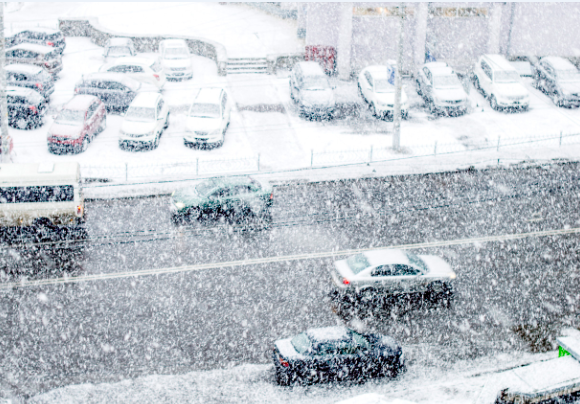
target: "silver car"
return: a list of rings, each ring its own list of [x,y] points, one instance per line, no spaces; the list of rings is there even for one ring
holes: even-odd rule
[[[432,62],[423,65],[418,71],[416,75],[416,85],[417,92],[424,100],[427,107],[432,114],[457,115],[466,113],[469,105],[468,96],[464,89],[455,72],[445,62]]]
[[[345,260],[335,261],[334,266],[331,270],[333,283],[338,292],[359,294],[376,293],[392,295],[416,293],[431,293],[447,295],[452,293],[452,282],[456,277],[449,264],[439,257],[428,255],[416,255],[407,251],[392,249],[381,249],[366,252],[351,256]]]

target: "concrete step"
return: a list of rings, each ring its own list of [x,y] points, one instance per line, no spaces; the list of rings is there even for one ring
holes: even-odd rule
[[[268,73],[268,69],[267,60],[264,58],[229,58],[227,63],[226,70],[228,74],[263,74]]]

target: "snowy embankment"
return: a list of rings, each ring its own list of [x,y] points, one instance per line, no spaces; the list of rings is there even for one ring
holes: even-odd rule
[[[529,354],[499,355],[493,358],[486,357],[471,361],[460,361],[448,367],[430,367],[410,365],[408,372],[396,380],[382,379],[368,381],[362,384],[345,383],[326,385],[300,386],[284,388],[275,384],[271,365],[244,365],[222,370],[197,371],[181,375],[155,375],[112,383],[75,385],[57,389],[31,398],[28,404],[67,404],[78,403],[89,404],[106,403],[110,404],[121,403],[169,403],[173,404],[186,403],[275,403],[330,404],[343,399],[370,392],[382,394],[390,398],[402,398],[418,403],[453,403],[492,404],[501,386],[501,372],[510,368],[555,357],[555,351],[545,354],[533,355]]]

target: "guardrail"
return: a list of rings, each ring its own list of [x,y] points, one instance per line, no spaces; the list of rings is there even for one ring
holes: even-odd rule
[[[135,35],[116,32],[99,25],[97,18],[59,18],[59,28],[65,36],[72,36],[89,37],[92,42],[100,46],[104,46],[108,39],[112,37],[127,38],[132,39],[138,52],[156,52],[160,41],[167,39],[183,39],[187,43],[190,50],[193,54],[209,58],[216,62],[218,69],[218,74],[222,76],[226,76],[227,54],[225,47],[221,44],[207,39],[188,36],[176,35],[165,36],[155,35]]]

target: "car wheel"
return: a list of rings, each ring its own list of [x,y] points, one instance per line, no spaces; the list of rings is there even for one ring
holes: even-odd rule
[[[281,386],[289,386],[292,384],[292,380],[290,376],[285,372],[281,370],[280,371],[276,365],[275,370],[275,376],[277,384]]]
[[[166,119],[165,125],[164,125],[163,129],[167,129],[169,125],[170,113],[168,112]]]
[[[187,217],[188,221],[190,221],[197,220],[201,218],[201,210],[198,208],[190,208],[187,212]]]
[[[104,115],[102,120],[100,124],[98,129],[98,133],[99,133],[103,132],[106,128],[106,115]]]
[[[490,99],[490,105],[492,109],[498,111],[499,108],[495,96],[492,95]]]
[[[87,137],[84,137],[81,147],[80,152],[85,152],[88,148],[89,141]]]

